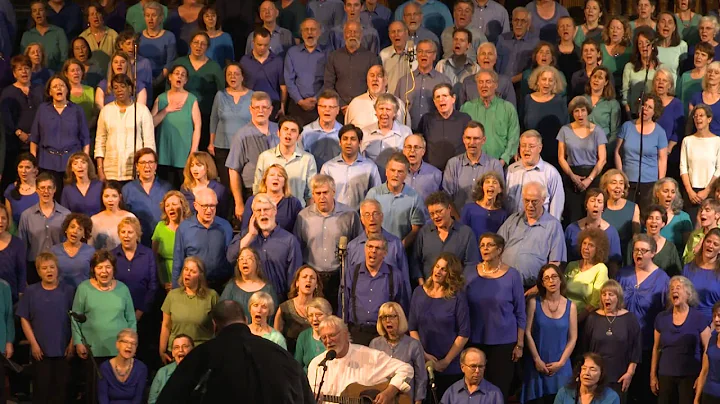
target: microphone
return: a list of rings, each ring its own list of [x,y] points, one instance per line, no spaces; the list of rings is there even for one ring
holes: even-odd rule
[[[430,361],[425,362],[425,366],[429,376],[429,381],[432,383],[436,382],[435,381],[434,368],[434,362]]]
[[[414,62],[416,57],[415,44],[413,40],[408,40],[406,44],[406,53],[408,57],[410,63]]]
[[[322,367],[326,368],[327,366],[326,362],[333,360],[337,357],[337,352],[334,350],[329,350],[326,355],[324,359],[322,359],[318,366],[318,367]]]
[[[77,322],[80,323],[85,323],[87,320],[86,314],[76,313],[72,311],[68,311],[68,315]]]
[[[346,236],[342,236],[339,238],[338,245],[338,254],[342,256],[346,254],[347,251],[348,239]]]

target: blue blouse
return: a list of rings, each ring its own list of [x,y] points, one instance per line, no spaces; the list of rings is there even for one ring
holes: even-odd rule
[[[145,192],[139,181],[135,180],[125,185],[122,190],[123,200],[128,211],[132,212],[139,219],[142,229],[142,244],[146,246],[151,246],[152,242],[151,238],[155,227],[160,220],[162,213],[160,205],[165,194],[173,188],[166,182],[156,178],[150,190],[149,194]]]
[[[303,208],[299,200],[293,196],[282,198],[277,206],[276,222],[281,227],[289,232],[293,233],[296,219],[299,213]],[[252,203],[254,199],[254,195],[247,199],[244,212],[248,212],[248,214],[243,214],[243,218],[241,226],[241,230],[247,230],[252,210]]]
[[[51,102],[45,102],[39,106],[30,135],[30,142],[35,143],[38,147],[37,155],[39,168],[59,172],[64,172],[70,155],[75,152],[82,151],[82,148],[90,143],[90,136],[84,112],[80,106],[68,101],[66,108],[59,114]]]
[[[568,262],[576,261],[582,258],[577,250],[580,242],[577,238],[581,232],[578,222],[573,222],[565,229],[565,238],[567,249],[567,254]],[[604,230],[609,242],[609,255],[608,259],[613,262],[622,263],[622,252],[620,239],[618,231],[612,225]]]
[[[12,217],[13,221],[16,226],[19,224],[21,214],[27,209],[39,203],[39,197],[37,193],[33,193],[29,195],[23,195],[18,193],[20,199],[14,199],[12,195],[14,189],[15,191],[15,184],[13,183],[8,185],[4,193],[5,200],[10,202],[12,213]]]
[[[210,43],[206,51],[206,56],[218,63],[221,67],[225,67],[226,61],[231,61],[235,60],[234,53],[234,45],[231,37],[228,33],[224,32],[219,36],[214,38],[210,38]]]
[[[177,58],[176,40],[175,35],[171,32],[165,29],[164,34],[156,38],[149,38],[143,35],[139,35],[138,52],[139,56],[143,56],[149,60],[151,65],[153,78],[157,77],[161,74],[163,69],[172,67],[172,62]]]
[[[695,106],[702,104],[708,105],[711,109],[714,117],[720,116],[720,101],[713,104],[709,104],[704,101],[702,95],[702,91],[700,91],[690,96],[689,104]],[[712,119],[710,123],[710,132],[720,137],[720,119]]]
[[[157,280],[157,273],[156,260],[153,251],[149,248],[139,244],[133,256],[132,260],[128,260],[121,246],[114,248],[111,253],[115,256],[117,262],[115,273],[115,277],[126,285],[130,292],[133,302],[134,309],[144,312],[150,310],[153,303],[158,285]]]
[[[103,183],[98,180],[92,180],[88,189],[85,195],[81,193],[76,184],[68,184],[63,187],[60,204],[74,213],[81,213],[91,217],[104,209],[102,202],[102,191]]]
[[[712,320],[712,308],[715,303],[720,300],[720,277],[715,270],[708,270],[698,267],[693,261],[683,266],[682,275],[689,279],[693,284],[698,295],[699,301],[697,308],[705,318],[706,324],[710,324]]]
[[[466,204],[462,209],[460,217],[460,222],[470,227],[478,240],[481,235],[487,232],[496,233],[502,224],[507,219],[508,215],[507,211],[503,208],[493,210],[489,210],[480,206],[474,202]]]
[[[250,102],[253,91],[249,89],[246,94],[240,97],[236,104],[234,98],[225,90],[217,91],[213,104],[210,120],[210,133],[215,133],[215,139],[214,146],[218,148],[229,149],[238,130],[250,123],[251,117],[249,110]]]
[[[651,133],[644,135],[643,142],[642,171],[642,177],[639,182],[642,183],[653,183],[658,180],[658,154],[660,149],[667,148],[668,145],[666,133],[662,126],[656,123],[654,129]],[[623,170],[627,175],[631,183],[637,183],[639,174],[640,135],[633,121],[628,121],[623,124],[618,133],[618,138],[623,140],[621,152],[623,166]]]
[[[11,236],[9,244],[2,250],[0,250],[0,278],[9,284],[11,291],[11,295],[13,303],[18,302],[18,293],[24,293],[27,284],[26,271],[26,250],[25,243],[17,237]],[[35,267],[30,269],[35,272]]]
[[[630,266],[621,269],[618,273],[617,280],[623,289],[626,308],[636,316],[640,325],[643,352],[652,350],[654,339],[654,324],[656,316],[664,310],[670,277],[660,267],[654,271],[639,285],[637,283],[637,278],[634,267]]]
[[[672,310],[667,310],[658,314],[654,322],[655,331],[660,332],[659,348],[661,352],[658,367],[658,375],[663,376],[683,377],[696,376],[700,373],[703,348],[700,335],[708,326],[703,315],[695,307],[690,307],[685,321],[680,325],[674,325]]]
[[[673,98],[669,104],[663,108],[663,112],[659,119],[655,122],[658,124],[665,130],[668,142],[673,141],[677,143],[681,143],[685,130],[685,117],[684,108],[681,100],[677,98]]]
[[[62,244],[53,245],[50,250],[58,259],[58,270],[60,282],[66,284],[70,285],[75,288],[84,281],[89,279],[90,262],[95,252],[95,248],[83,242],[78,252],[73,257],[69,256]]]

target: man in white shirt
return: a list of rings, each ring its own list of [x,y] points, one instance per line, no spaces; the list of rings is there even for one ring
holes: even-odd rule
[[[409,364],[393,358],[383,352],[360,345],[350,343],[348,328],[338,316],[328,316],[321,323],[319,327],[320,339],[327,350],[312,360],[308,367],[308,379],[312,390],[317,395],[319,389],[323,371],[319,364],[331,350],[336,352],[336,358],[326,362],[327,368],[321,391],[321,403],[324,397],[331,401],[332,396],[339,396],[349,385],[356,383],[367,386],[372,386],[385,382],[390,379],[388,386],[375,397],[374,403],[381,404],[390,404],[400,392],[406,393],[410,390],[410,382],[414,375],[414,370]]]
[[[388,88],[387,74],[382,65],[374,65],[368,71],[366,76],[368,91],[354,98],[350,103],[345,113],[345,124],[352,124],[360,128],[364,127],[377,122],[377,117],[375,113],[375,103],[378,96],[387,92]],[[396,118],[399,122],[410,126],[410,116],[407,117],[408,122],[404,123],[405,117],[405,108],[398,98],[398,104],[400,108]]]
[[[393,93],[397,85],[399,79],[417,68],[417,60],[409,61],[409,55],[410,51],[414,52],[414,45],[408,44],[408,30],[406,25],[401,21],[395,21],[389,25],[388,31],[391,45],[383,49],[380,53],[380,57],[387,75],[388,88],[388,92]],[[413,49],[409,49],[411,45]]]

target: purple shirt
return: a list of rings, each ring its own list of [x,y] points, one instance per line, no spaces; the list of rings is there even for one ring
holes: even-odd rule
[[[672,309],[659,313],[655,319],[655,331],[660,332],[659,348],[661,352],[658,367],[658,375],[663,376],[683,377],[699,375],[701,367],[701,359],[703,348],[700,335],[708,326],[704,315],[694,307],[690,307],[689,311],[685,320],[681,325],[674,325]]]
[[[401,271],[405,288],[404,292],[407,296],[411,296],[410,280],[409,275],[409,267],[405,249],[400,238],[382,229],[382,234],[387,242],[387,253],[384,260],[387,264]],[[354,268],[356,265],[365,263],[365,254],[364,249],[367,239],[367,234],[363,231],[360,235],[353,239],[348,244],[348,268]]]
[[[277,206],[276,223],[281,227],[289,232],[293,232],[297,216],[303,208],[299,200],[293,196],[282,198]],[[242,222],[241,229],[244,230],[248,228],[250,218],[251,214],[244,214]],[[254,199],[254,195],[248,198],[245,204],[245,212],[252,212],[252,203]]]
[[[39,196],[35,192],[29,195],[22,195],[17,192],[18,199],[13,198],[13,190],[15,190],[15,184],[13,183],[8,185],[4,193],[5,200],[10,202],[12,213],[12,219],[16,226],[19,225],[20,217],[23,212],[34,205],[39,204]]]
[[[689,279],[693,284],[697,292],[699,303],[696,308],[702,313],[706,320],[706,324],[710,324],[712,320],[712,308],[716,301],[720,301],[720,278],[715,270],[708,270],[698,267],[694,261],[685,265],[682,271],[682,275]]]
[[[634,267],[630,266],[621,269],[617,275],[617,280],[623,289],[626,308],[636,316],[640,325],[643,352],[652,350],[654,339],[653,325],[657,315],[664,310],[670,277],[659,267],[651,274],[639,285],[637,283],[637,278]]]
[[[160,204],[165,194],[172,189],[168,183],[156,178],[148,195],[138,180],[133,181],[125,185],[122,190],[123,200],[128,211],[132,212],[137,217],[141,224],[143,236],[142,237],[142,244],[146,246],[152,246],[151,238],[155,227],[161,218],[161,211]]]
[[[10,242],[6,248],[0,251],[0,279],[4,280],[10,285],[13,303],[18,302],[18,293],[24,293],[26,286],[26,248],[24,242],[17,237],[11,236]],[[36,269],[32,268],[33,272]]]
[[[142,402],[144,389],[147,383],[148,372],[146,365],[136,359],[130,374],[125,382],[119,382],[108,360],[99,365],[99,370],[102,376],[98,381],[98,404],[141,404]]]
[[[20,142],[18,137],[14,135],[16,130],[20,129],[27,133],[31,131],[37,108],[44,102],[44,88],[40,85],[31,85],[28,96],[21,90],[13,85],[10,85],[4,89],[0,95],[0,111],[5,131],[6,151],[8,156],[12,156],[12,153],[18,152],[21,147]]]
[[[440,359],[445,357],[451,348],[457,336],[470,337],[471,328],[467,298],[465,292],[459,291],[451,299],[429,297],[422,286],[418,286],[413,293],[410,305],[410,315],[408,321],[408,330],[417,331],[424,349],[428,353]],[[442,373],[450,375],[461,373],[458,355]]]
[[[92,216],[105,209],[102,204],[102,191],[103,183],[98,180],[92,180],[88,189],[85,195],[81,193],[76,184],[69,184],[63,187],[60,204],[68,208],[71,212],[84,214],[88,216]]]
[[[79,105],[69,102],[60,115],[51,102],[45,102],[39,106],[30,134],[30,142],[37,144],[38,148],[37,155],[39,168],[59,172],[64,172],[70,155],[75,152],[82,151],[82,148],[90,143],[90,136],[84,112]]]
[[[502,224],[507,218],[508,214],[506,210],[502,208],[494,210],[488,210],[474,202],[471,202],[464,205],[461,212],[460,218],[460,222],[470,227],[478,240],[482,234],[487,232],[496,233]]]
[[[262,63],[258,61],[252,53],[243,56],[240,63],[247,75],[246,80],[247,82],[246,87],[256,91],[263,91],[269,94],[273,101],[281,101],[280,86],[285,84],[283,59],[270,52],[266,60]]]
[[[36,339],[46,357],[54,358],[63,357],[71,337],[70,323],[67,313],[72,307],[74,295],[74,287],[61,283],[54,290],[47,290],[42,287],[41,282],[28,286],[17,307],[17,315],[29,321]]]
[[[357,273],[357,282],[354,281],[357,266],[352,268],[347,268],[345,278],[345,291],[344,296],[345,300],[346,316],[348,322],[357,325],[375,325],[377,321],[380,307],[384,302],[393,301],[399,303],[407,313],[408,301],[403,292],[402,276],[399,270],[384,262],[374,277],[370,275],[365,264],[360,264]],[[391,291],[389,277],[393,277]],[[353,300],[353,287],[355,283],[355,297]]]
[[[130,291],[133,302],[134,309],[144,312],[150,309],[152,305],[156,290],[158,286],[156,261],[152,250],[140,244],[138,244],[132,260],[128,260],[121,245],[112,250],[112,254],[116,257],[117,262],[116,264],[115,277],[126,285]]]

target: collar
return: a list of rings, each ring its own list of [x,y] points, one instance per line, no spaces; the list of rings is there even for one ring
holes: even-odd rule
[[[464,378],[460,381],[460,386],[457,391],[458,392],[462,392],[463,390],[467,392],[470,394],[480,393],[484,395],[487,394],[488,386],[489,381],[488,383],[484,377],[480,382],[477,389],[472,393],[469,393],[469,390],[465,381]]]
[[[337,121],[334,122],[333,128],[331,132],[326,131],[322,128],[318,119],[315,120],[307,125],[309,130],[322,132],[325,133],[330,133],[337,132],[341,129],[343,125],[342,125]]]
[[[428,76],[434,79],[435,78],[438,76],[439,72],[433,68],[426,74],[421,72],[418,67],[415,71],[416,76]]]
[[[318,43],[313,51],[309,51],[304,43],[301,43],[300,45],[300,49],[301,53],[303,51],[309,54],[311,54],[317,52],[322,52],[324,51],[324,47]]]
[[[349,166],[357,163],[361,163],[365,162],[365,158],[361,152],[359,152],[355,160],[352,164],[349,164]],[[332,161],[343,164],[348,165],[348,163],[343,159],[342,154],[338,154]]]
[[[264,62],[260,62],[255,56],[253,52],[251,51],[249,55],[251,59],[258,62],[259,63],[263,64],[268,62],[272,60],[276,57],[273,53],[272,51],[269,51],[268,55]]]
[[[199,227],[203,229],[210,230],[216,227],[219,227],[218,221],[214,219],[210,226],[206,228],[203,224],[200,223],[197,217],[197,214],[196,214],[189,218],[191,226],[195,227]]]
[[[312,205],[308,207],[309,211],[318,216],[327,217],[332,217],[337,215],[343,213],[348,210],[345,205],[337,201],[335,201],[333,210],[331,211],[329,215],[325,216],[318,211],[317,206],[317,205],[313,203]]]
[[[454,219],[448,229],[448,234],[449,232],[458,230],[457,226],[459,225],[458,221]],[[438,230],[437,226],[433,223],[431,221],[432,225],[430,227],[429,225],[430,231],[430,232],[434,232],[436,233],[439,231]]]
[[[476,65],[476,63],[466,56],[465,62],[462,66],[463,68],[469,66],[473,67],[472,66]],[[445,59],[446,63],[450,64],[450,65],[455,68],[459,67],[455,64],[455,60],[452,56]]]
[[[517,41],[525,41],[527,40],[530,33],[530,31],[527,31],[521,38],[517,38],[513,32],[511,30],[511,36],[512,40]]]
[[[521,169],[525,171],[531,171],[535,170],[542,171],[544,168],[545,164],[544,160],[540,156],[538,163],[531,167],[527,167],[520,161],[518,162]]]
[[[483,9],[487,8],[490,4],[492,1],[493,0],[488,0],[484,6],[480,5],[477,0],[473,1],[473,2],[476,8]]]
[[[122,250],[122,245],[118,245],[117,247],[112,250],[115,256],[123,259],[127,259],[125,255],[123,248]],[[129,261],[133,261],[136,257],[146,255],[147,252],[143,249],[141,244],[138,241],[138,246],[137,246],[132,260]]]
[[[53,209],[53,213],[62,213],[63,211],[57,207],[61,206],[58,202],[54,202]],[[42,211],[39,203],[38,203],[33,206],[33,211],[36,213],[38,213],[42,214]]]
[[[369,133],[372,134],[377,133],[383,136],[384,138],[392,136],[398,136],[401,134],[400,133],[397,120],[395,120],[394,119],[392,129],[391,127],[390,131],[391,132],[386,135],[382,133],[379,127],[379,122],[374,123],[373,125],[374,129]]]
[[[378,190],[380,194],[387,194],[392,195],[395,197],[401,197],[406,195],[410,195],[409,189],[412,189],[406,184],[405,183],[402,190],[399,195],[398,193],[397,195],[389,190],[389,189],[387,181],[380,185]]]
[[[388,264],[384,261],[383,261],[379,269],[376,274],[373,278],[375,278],[379,275],[383,274],[387,274],[388,276],[392,276],[391,275]],[[369,271],[365,262],[363,262],[363,266],[362,264],[359,271],[361,273],[365,273],[369,274]]]
[[[547,210],[548,209],[544,209],[544,211],[540,218],[534,223],[536,224],[530,225],[528,222],[524,212],[519,212],[515,214],[521,215],[520,216],[525,225],[529,227],[539,226],[545,228],[547,224],[551,221],[552,216],[550,214]]]
[[[474,164],[468,159],[467,154],[467,152],[466,152],[462,154],[461,160],[461,164],[464,166],[471,166]],[[486,154],[487,153],[481,152],[481,154],[480,159],[479,159],[477,164],[481,166],[485,166],[488,162],[488,158]]]
[[[274,153],[275,157],[281,158],[285,158],[282,154],[280,150],[280,145],[274,147]],[[293,158],[300,157],[302,157],[303,154],[296,145],[296,146],[293,152]]]

